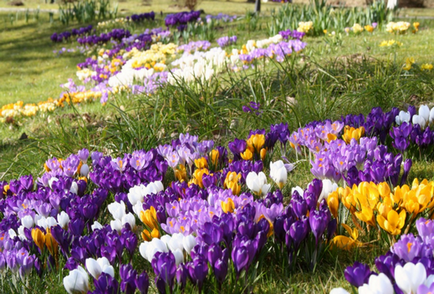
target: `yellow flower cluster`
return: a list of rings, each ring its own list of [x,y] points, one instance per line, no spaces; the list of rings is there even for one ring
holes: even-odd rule
[[[309,22],[299,22],[297,30],[299,32],[303,32],[307,34],[311,29],[312,31],[313,26],[313,22],[311,21],[307,21]]]
[[[364,30],[362,26],[360,24],[356,23],[355,23],[352,28],[353,32],[357,34],[358,33],[362,32]]]
[[[158,43],[152,45],[150,49],[145,51],[140,51],[135,48],[129,52],[124,55],[124,57],[131,60],[132,68],[142,68],[140,67],[153,68],[157,71],[163,71],[166,67],[165,63],[168,57],[174,55],[176,52],[177,45],[172,43],[166,44]]]
[[[401,22],[389,22],[386,27],[386,31],[392,33],[405,33],[409,28],[411,24],[407,22],[399,21]]]
[[[56,99],[49,98],[48,100],[40,102],[36,104],[33,103],[25,104],[21,101],[15,103],[7,104],[0,108],[0,122],[6,122],[9,118],[26,117],[30,117],[34,116],[39,113],[44,113],[51,112],[60,107],[64,107],[64,103],[71,104],[69,103],[76,104],[81,103],[92,102],[96,100],[101,98],[102,93],[98,91],[90,91],[89,91],[64,94],[62,98]]]
[[[409,57],[407,58],[406,59],[405,64],[403,66],[403,70],[409,71],[412,67],[412,66],[415,62],[415,59],[413,57]]]
[[[426,64],[422,64],[420,67],[420,68],[422,71],[425,70],[431,70],[433,69],[433,65],[432,64],[424,63]]]
[[[267,150],[263,147],[265,143],[265,135],[261,134],[254,134],[246,141],[247,145],[247,146],[246,150],[242,153],[239,155],[245,160],[252,160],[255,154],[256,159],[259,156],[262,160],[265,158]]]
[[[116,19],[100,22],[97,25],[98,28],[103,28],[110,27],[114,25],[119,26],[117,25],[122,25],[127,23],[130,22],[130,19],[122,18],[116,18]]]
[[[420,183],[416,178],[412,184],[411,189],[408,185],[398,186],[392,191],[389,185],[384,182],[377,185],[371,182],[362,182],[358,186],[354,185],[351,189],[349,187],[343,188],[339,188],[328,196],[327,203],[333,216],[338,219],[338,210],[340,202],[351,213],[356,226],[361,227],[358,221],[364,223],[369,227],[380,229],[393,236],[402,234],[406,221],[414,220],[417,215],[433,208],[434,204],[433,198],[434,194],[434,181],[429,182],[425,179]]]
[[[391,46],[399,47],[403,45],[402,43],[393,39],[387,41],[386,40],[381,42],[379,46],[382,47],[393,47]]]

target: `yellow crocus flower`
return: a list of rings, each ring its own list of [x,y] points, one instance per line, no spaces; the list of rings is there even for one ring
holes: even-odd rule
[[[146,229],[142,231],[141,235],[144,241],[150,241],[154,238],[160,238],[160,231],[155,228],[150,232],[147,230]]]
[[[332,240],[332,243],[336,246],[341,249],[348,250],[348,251],[355,247],[359,247],[363,246],[363,243],[362,243],[357,240],[358,238],[358,231],[356,228],[352,229],[347,225],[346,224],[342,224],[342,225],[347,232],[351,236],[349,237],[342,235],[335,236]]]
[[[193,174],[193,178],[191,182],[197,185],[201,188],[205,187],[203,185],[202,178],[204,174],[210,175],[209,174],[209,170],[205,168],[201,168],[203,169],[196,169]]]
[[[152,205],[149,209],[145,211],[141,211],[139,216],[142,222],[150,229],[154,229],[158,228],[158,224],[156,211],[154,207]]]
[[[49,251],[52,256],[57,256],[58,250],[58,244],[57,242],[52,235],[50,230],[48,227],[45,237],[45,244],[47,247]]]
[[[365,132],[365,128],[363,127],[361,127],[356,129],[353,127],[347,126],[346,125],[344,129],[344,133],[342,136],[343,140],[348,144],[350,143],[352,139],[355,139],[357,142],[363,136]]]
[[[328,206],[332,214],[336,219],[338,215],[339,202],[339,198],[337,190],[328,195],[327,202]]]
[[[401,232],[401,230],[405,224],[406,214],[405,210],[402,210],[399,214],[394,210],[390,210],[387,215],[387,219],[381,215],[377,215],[377,221],[381,228],[387,232],[392,235],[399,235]]]
[[[246,141],[247,143],[247,147],[250,151],[254,152],[255,150],[258,154],[265,143],[265,135],[261,134],[254,134],[250,136],[250,138]]]
[[[228,213],[233,213],[235,209],[235,205],[232,199],[228,197],[227,202],[221,202],[221,205],[223,212]]]
[[[359,211],[355,212],[355,216],[360,220],[368,224],[368,225],[375,226],[375,222],[374,213],[372,208],[366,206],[362,206],[362,207],[361,211]]]
[[[219,156],[219,151],[215,149],[213,149],[210,153],[211,161],[214,166],[216,166],[218,162]]]
[[[379,193],[382,198],[389,197],[391,192],[390,187],[386,182],[382,182],[377,185]]]
[[[236,172],[228,172],[225,179],[224,184],[224,188],[226,189],[230,189],[234,195],[239,195],[239,194],[241,190],[241,186],[239,185],[239,181],[241,178],[241,173],[237,174]]]
[[[41,251],[44,249],[45,241],[45,236],[43,232],[38,228],[34,228],[33,230],[32,228],[31,234],[32,238],[35,243],[40,249]]]
[[[202,157],[201,158],[195,159],[194,162],[197,169],[208,168],[208,164],[206,158]]]
[[[240,156],[241,156],[243,160],[251,160],[253,157],[253,153],[248,149],[246,149],[245,152],[241,153]]]
[[[179,167],[174,169],[175,176],[178,180],[178,181],[182,182],[187,181],[187,174],[185,166],[186,165],[180,164]]]

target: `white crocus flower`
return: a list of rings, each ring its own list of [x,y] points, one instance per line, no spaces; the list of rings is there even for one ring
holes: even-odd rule
[[[411,118],[410,112],[400,111],[398,115],[395,117],[395,121],[397,125],[401,125],[404,122],[410,122],[410,116]]]
[[[189,236],[184,236],[183,241],[183,246],[185,250],[189,255],[191,251],[194,247],[195,247],[197,243],[196,238],[192,235],[187,235]]]
[[[143,258],[144,258],[150,262],[152,262],[152,260],[154,256],[157,252],[167,252],[169,251],[166,245],[166,243],[157,238],[153,238],[150,242],[143,242],[139,247],[139,251]]]
[[[381,272],[378,276],[376,275],[371,275],[369,278],[368,284],[361,285],[358,289],[358,293],[361,294],[394,294],[394,291],[392,283],[386,275],[382,273]]]
[[[58,224],[56,220],[52,217],[44,218],[46,217],[41,217],[41,218],[37,220],[36,224],[40,227],[44,228],[46,230],[47,228],[51,228],[52,226],[56,226]]]
[[[136,220],[133,214],[131,213],[126,213],[122,218],[121,222],[122,226],[128,223],[132,229],[135,228],[136,224]]]
[[[61,213],[57,215],[58,224],[63,228],[66,228],[70,221],[70,217],[69,216],[66,212],[62,211]]]
[[[89,289],[89,284],[88,280],[89,278],[87,272],[80,266],[78,266],[78,268],[74,270],[70,271],[69,275],[65,277],[64,276],[63,283],[66,290],[69,294],[78,293],[87,293]]]
[[[112,230],[116,230],[119,234],[121,232],[122,228],[123,224],[122,226],[122,221],[118,219],[116,219],[111,221],[110,222],[110,228],[111,226]]]
[[[138,203],[140,202],[142,204],[144,200],[145,193],[144,192],[145,186],[143,185],[139,185],[132,187],[129,191],[128,196],[127,194],[128,199],[132,206],[134,206]]]
[[[86,177],[87,177],[87,176],[89,173],[89,166],[87,164],[83,164],[80,169],[80,175]]]
[[[422,116],[426,122],[428,122],[430,117],[430,110],[428,106],[426,105],[421,105],[418,112],[419,116]]]
[[[430,110],[429,121],[431,123],[433,123],[434,121],[434,107]]]
[[[167,244],[170,250],[171,251],[173,252],[177,250],[183,250],[183,241],[184,237],[183,234],[179,233],[174,233],[176,234],[173,234],[169,241],[168,240]]]
[[[76,182],[74,180],[72,183],[69,191],[72,193],[77,195],[78,193],[78,186]]]
[[[101,257],[96,260],[92,258],[87,258],[85,262],[86,268],[92,276],[96,279],[98,279],[101,274],[105,273],[113,277],[114,277],[114,269],[112,265],[111,267],[109,260],[105,257]]]
[[[426,121],[424,117],[419,115],[414,115],[412,119],[412,123],[415,124],[419,124],[419,126],[423,129],[424,129],[426,125]]]
[[[297,186],[295,188],[294,186],[291,190],[291,195],[296,191],[300,194],[298,195],[303,195],[304,191],[301,187]]]
[[[92,231],[94,231],[98,229],[102,229],[104,227],[97,221],[95,221],[91,226]]]
[[[176,263],[177,267],[180,263],[184,262],[184,255],[182,250],[178,249],[174,251],[171,251],[175,258]]]
[[[335,288],[331,290],[330,293],[331,294],[349,294],[349,292],[342,288]]]
[[[120,203],[116,202],[114,202],[108,205],[108,209],[111,214],[112,214],[113,218],[118,219],[116,220],[121,220],[124,215],[125,215],[125,211],[126,207],[124,202],[122,200]]]
[[[24,227],[29,229],[33,227],[34,225],[34,220],[32,216],[28,215],[24,216],[21,220],[21,223]]]
[[[259,196],[263,196],[267,194],[270,188],[270,184],[267,184],[267,180],[265,175],[262,171],[257,174],[256,172],[251,172],[247,175],[246,180],[246,184],[249,189],[255,194]]]
[[[318,199],[318,203],[322,201],[322,199],[326,199],[327,200],[329,194],[337,190],[338,186],[336,183],[332,183],[332,181],[328,179],[322,179],[323,187],[320,195]]]
[[[425,266],[421,263],[413,264],[415,263],[408,262],[403,267],[398,264],[395,268],[395,280],[398,286],[405,294],[409,294],[416,293],[419,286],[425,282],[427,276]]]
[[[277,185],[278,185],[279,189],[282,189],[284,185],[285,185],[287,181],[287,177],[288,173],[286,168],[282,160],[279,160],[275,162],[270,162],[270,176]]]

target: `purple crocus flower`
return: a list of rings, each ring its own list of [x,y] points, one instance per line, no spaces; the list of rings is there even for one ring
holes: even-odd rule
[[[193,260],[193,261],[188,263],[187,266],[190,278],[194,284],[198,285],[199,289],[199,293],[208,272],[208,265],[206,261],[206,259],[199,257]]]
[[[170,252],[165,253],[157,252],[154,256],[152,261],[152,265],[154,272],[156,276],[155,281],[157,288],[160,293],[166,293],[166,285],[171,292],[174,284],[174,280],[176,273],[176,261],[174,255]]]
[[[320,238],[323,234],[325,230],[328,223],[328,219],[329,219],[326,213],[321,211],[315,210],[311,211],[310,210],[309,218],[309,222],[311,230],[315,237],[316,242],[316,246],[318,246],[318,242]]]
[[[119,284],[117,280],[110,275],[106,273],[102,272],[98,279],[94,281],[96,293],[112,294],[116,294],[120,292]],[[132,292],[124,292],[127,293],[134,293]]]
[[[217,244],[221,242],[223,237],[223,231],[219,226],[214,223],[208,222],[206,222],[203,226],[203,228],[198,231],[199,236],[200,236],[205,243],[209,245],[213,244]]]
[[[402,259],[406,262],[412,262],[416,258],[428,257],[432,256],[432,249],[423,242],[420,236],[416,237],[410,233],[406,235],[402,235],[400,239],[392,246],[391,251]]]
[[[346,268],[344,274],[347,281],[352,285],[358,288],[359,287],[363,285],[364,283],[368,283],[369,277],[371,273],[369,266],[365,264],[360,263],[356,261],[353,265]]]
[[[290,227],[289,233],[294,243],[294,248],[298,248],[300,244],[306,237],[309,230],[309,225],[308,218],[304,216],[301,219],[293,223]]]

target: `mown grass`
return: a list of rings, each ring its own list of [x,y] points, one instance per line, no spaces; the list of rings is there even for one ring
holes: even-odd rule
[[[387,33],[364,34],[359,36],[346,36],[343,32],[341,41],[331,37],[307,38],[308,47],[304,52],[287,60],[281,65],[262,67],[237,74],[224,73],[210,85],[200,85],[200,91],[193,91],[188,85],[168,86],[156,95],[131,98],[121,94],[104,107],[98,103],[68,107],[52,113],[0,126],[0,180],[9,180],[25,174],[42,175],[43,164],[48,157],[64,157],[82,148],[101,151],[113,156],[139,149],[146,149],[168,142],[182,132],[190,132],[203,138],[215,140],[217,145],[225,145],[235,137],[245,138],[251,129],[268,128],[271,123],[287,122],[291,131],[312,120],[335,119],[349,113],[368,113],[372,107],[381,106],[386,110],[394,106],[402,107],[432,100],[434,95],[433,72],[414,71],[409,74],[400,69],[404,59],[412,55],[418,63],[432,62],[432,22],[424,21],[418,34],[395,37]],[[21,21],[1,32],[0,68],[8,68],[8,74],[1,73],[3,82],[0,86],[0,101],[4,103],[19,100],[35,102],[60,93],[58,85],[75,75],[75,64],[85,59],[77,54],[53,57],[52,51],[64,45],[53,45],[49,39],[52,32],[68,29],[57,24],[50,25],[45,22],[26,24]],[[385,252],[385,248],[373,244],[350,253],[330,251],[324,258],[314,273],[300,267],[288,274],[284,273],[276,258],[271,257],[264,268],[263,276],[252,285],[254,293],[325,293],[338,286],[349,287],[343,276],[344,268],[357,260],[372,264],[374,257]],[[40,292],[59,293],[64,291],[61,280],[64,273],[53,273],[44,282],[35,277],[35,283],[18,289],[9,283],[1,284],[4,293]],[[309,162],[305,160],[298,163],[296,170],[289,175],[289,186],[305,187],[312,178]],[[432,165],[416,160],[408,181],[416,177],[433,179]],[[250,38],[261,38],[267,36],[263,19],[261,29],[238,33],[241,43]],[[261,115],[243,113],[241,107],[254,99],[261,104]],[[392,50],[378,47],[379,42],[393,38],[403,43],[403,47]],[[237,30],[242,21],[220,30],[219,34]],[[292,150],[288,155],[291,162],[298,160]]]

